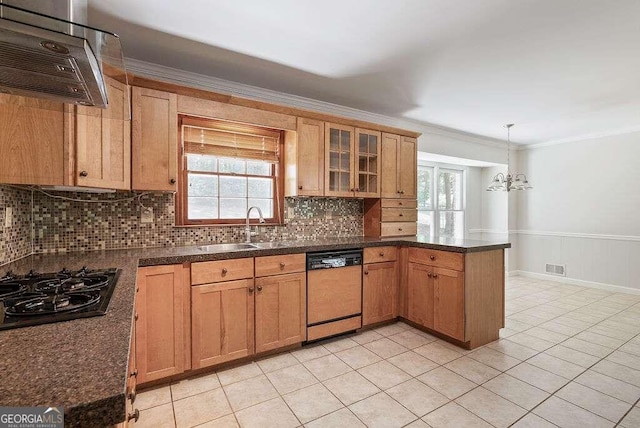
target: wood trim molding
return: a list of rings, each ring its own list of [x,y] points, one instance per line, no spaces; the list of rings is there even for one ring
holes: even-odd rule
[[[422,132],[408,130],[406,128],[423,130],[437,128],[433,125],[394,118],[334,104],[229,81],[199,74],[170,68],[133,59],[127,57],[126,62],[129,74],[129,84],[159,90],[173,92],[179,95],[190,96],[230,104],[335,123],[418,138]]]
[[[577,278],[562,277],[540,273],[520,270],[515,270],[508,273],[508,277],[515,277],[519,276],[543,280],[546,280],[591,288],[599,289],[612,292],[617,292],[640,295],[640,289],[628,287],[605,283],[576,279]]]

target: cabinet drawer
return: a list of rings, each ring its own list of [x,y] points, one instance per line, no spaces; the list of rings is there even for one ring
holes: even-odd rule
[[[381,237],[390,236],[408,236],[417,234],[417,223],[413,222],[390,222],[386,223],[381,223]]]
[[[376,247],[364,248],[363,252],[364,264],[392,261],[395,261],[397,258],[397,248],[390,246],[383,247]]]
[[[381,199],[381,208],[417,208],[417,200],[399,199]]]
[[[244,279],[249,278],[253,278],[254,274],[254,258],[243,258],[241,259],[234,259],[206,262],[193,263],[191,266],[191,280],[192,285]]]
[[[407,208],[382,208],[381,219],[384,222],[402,222],[417,221],[417,210],[414,208],[405,209]]]
[[[460,253],[418,248],[409,248],[409,261],[426,265],[451,269],[459,271],[464,271],[464,254]]]
[[[300,272],[304,272],[306,268],[306,254],[294,254],[257,257],[255,257],[255,273],[256,277],[260,277],[274,275]]]

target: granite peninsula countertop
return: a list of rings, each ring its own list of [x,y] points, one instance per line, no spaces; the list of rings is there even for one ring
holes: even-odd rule
[[[132,329],[136,271],[139,266],[146,266],[304,252],[391,245],[419,247],[465,253],[510,248],[510,243],[492,241],[427,239],[420,237],[379,239],[375,238],[354,237],[303,241],[282,241],[272,248],[268,247],[220,252],[211,252],[197,246],[97,251],[57,254],[32,255],[0,267],[1,272],[10,270],[20,275],[32,269],[41,272],[57,271],[63,268],[76,269],[86,266],[99,268],[114,267],[121,269],[121,274],[105,315],[50,324],[0,331],[0,406],[64,406],[66,427],[92,426],[109,426],[123,421],[125,417],[125,394],[130,337]]]

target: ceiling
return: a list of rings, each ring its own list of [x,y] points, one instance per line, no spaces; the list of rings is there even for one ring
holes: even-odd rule
[[[430,123],[488,137],[505,138],[504,123],[516,123],[511,139],[524,144],[553,141],[640,129],[640,0],[480,0],[411,0],[321,1],[277,0],[265,1],[191,0],[187,2],[160,0],[89,0],[89,24],[119,33],[127,57],[395,117]]]

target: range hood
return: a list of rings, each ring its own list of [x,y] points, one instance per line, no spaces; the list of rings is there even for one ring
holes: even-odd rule
[[[115,34],[86,26],[87,0],[0,0],[0,91],[15,95],[38,97],[73,104],[106,108],[108,104],[105,76],[113,78],[126,84],[126,72],[119,38]]]

